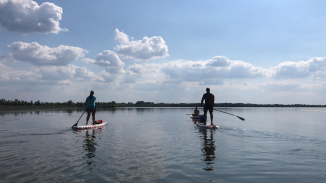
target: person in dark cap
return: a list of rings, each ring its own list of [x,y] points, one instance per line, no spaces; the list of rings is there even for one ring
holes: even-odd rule
[[[211,125],[215,125],[213,123],[213,107],[215,98],[213,94],[211,92],[210,94],[210,89],[208,88],[206,88],[206,92],[203,96],[201,102],[201,107],[203,107],[203,102],[205,99],[204,110],[204,122],[206,125],[207,115],[207,109],[210,113]]]
[[[94,91],[92,91],[94,90],[90,91],[90,95],[86,98],[86,101],[85,105],[87,112],[86,125],[88,125],[89,117],[90,119],[90,114],[92,114],[93,126],[95,123],[95,117],[96,109],[95,105],[96,97],[94,95]]]

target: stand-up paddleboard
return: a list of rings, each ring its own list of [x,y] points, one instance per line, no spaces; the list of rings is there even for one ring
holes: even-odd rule
[[[196,126],[203,129],[217,129],[220,128],[216,125],[207,125],[203,123],[198,122],[197,121]]]
[[[72,129],[79,130],[85,129],[100,128],[106,125],[108,123],[106,122],[102,122],[101,124],[91,125],[77,126],[73,126]]]

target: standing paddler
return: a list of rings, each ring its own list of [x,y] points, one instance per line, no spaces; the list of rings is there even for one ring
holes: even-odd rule
[[[87,112],[86,125],[88,125],[89,117],[90,119],[90,115],[92,112],[92,117],[93,123],[92,123],[94,126],[95,122],[95,117],[96,109],[95,105],[96,97],[94,95],[94,91],[92,91],[94,90],[90,91],[90,95],[86,98],[86,102],[85,105]]]
[[[203,107],[203,102],[205,99],[204,110],[204,122],[206,125],[207,115],[207,111],[208,109],[210,113],[211,125],[215,125],[213,123],[213,107],[215,98],[213,94],[211,92],[210,94],[210,89],[208,88],[206,88],[206,92],[208,92],[204,94],[201,101],[201,107]]]

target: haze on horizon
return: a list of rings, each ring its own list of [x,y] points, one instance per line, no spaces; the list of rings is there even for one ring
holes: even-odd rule
[[[326,1],[315,0],[309,1],[283,1],[279,0],[267,1],[238,0],[232,1],[127,1],[79,1],[75,0],[65,1],[0,0],[0,98],[51,102],[61,102],[71,100],[75,102],[84,101],[90,90],[94,90],[98,102],[134,102],[139,101],[173,103],[199,103],[206,87],[210,88],[216,99],[216,103],[227,103],[288,104],[325,104],[326,80],[326,15],[324,9]]]

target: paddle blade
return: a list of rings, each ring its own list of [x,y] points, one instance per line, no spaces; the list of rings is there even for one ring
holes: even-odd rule
[[[75,126],[77,126],[77,123],[73,125],[72,128]]]
[[[241,117],[237,116],[240,120],[245,121],[245,119]]]

